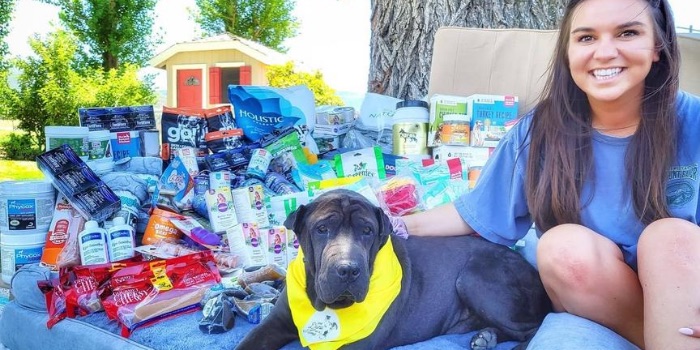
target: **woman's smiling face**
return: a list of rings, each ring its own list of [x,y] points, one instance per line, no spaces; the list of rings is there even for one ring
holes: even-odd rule
[[[631,98],[639,100],[643,96],[645,79],[650,70],[652,63],[659,60],[659,54],[655,47],[654,24],[648,9],[649,3],[644,0],[586,0],[579,5],[574,12],[569,33],[568,52],[569,66],[572,78],[579,88],[585,92],[591,103],[612,102],[622,99],[627,100]]]

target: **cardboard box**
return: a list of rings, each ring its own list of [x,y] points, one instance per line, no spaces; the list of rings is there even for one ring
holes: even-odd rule
[[[467,166],[483,166],[486,162],[494,149],[492,148],[462,146],[444,145],[443,146],[439,146],[432,149],[432,155],[434,160],[446,160],[452,158],[459,158],[467,162]]]
[[[469,96],[467,100],[468,105],[467,112],[467,116],[470,121],[471,134],[470,141],[470,145],[474,147],[496,147],[501,139],[506,135],[506,125],[509,121],[517,119],[518,115],[518,96],[490,95],[477,94]]]

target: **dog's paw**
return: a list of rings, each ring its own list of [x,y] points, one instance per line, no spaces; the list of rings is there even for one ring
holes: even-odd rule
[[[485,329],[481,330],[471,338],[470,345],[472,350],[483,350],[495,348],[497,344],[497,336],[494,329],[490,328]]]

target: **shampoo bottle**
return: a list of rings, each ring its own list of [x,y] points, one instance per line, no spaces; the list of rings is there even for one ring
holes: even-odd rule
[[[133,227],[125,223],[125,218],[118,216],[113,219],[113,225],[107,232],[107,242],[109,258],[110,262],[114,262],[130,258],[134,256],[135,240],[135,231]]]
[[[78,234],[78,240],[81,262],[82,265],[91,265],[109,263],[108,250],[106,242],[106,231],[98,226],[98,222],[93,220],[85,222],[84,230]]]

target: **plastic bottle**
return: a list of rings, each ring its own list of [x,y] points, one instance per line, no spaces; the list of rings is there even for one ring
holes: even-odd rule
[[[130,225],[126,224],[124,217],[118,216],[113,219],[113,226],[107,230],[107,241],[109,261],[114,262],[130,258],[134,256],[135,240],[135,233],[134,228]]]
[[[406,100],[396,104],[397,109],[393,117],[393,154],[407,158],[417,160],[430,158],[427,146],[427,136],[429,117],[429,106],[427,102],[420,100]]]
[[[83,231],[79,233],[78,240],[81,262],[82,265],[91,265],[109,263],[108,250],[106,242],[106,231],[98,226],[98,222],[93,220],[85,222],[85,227]]]

